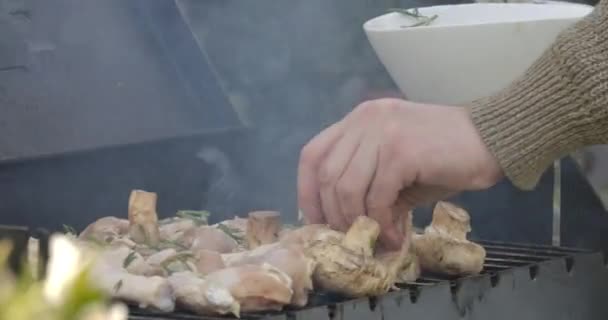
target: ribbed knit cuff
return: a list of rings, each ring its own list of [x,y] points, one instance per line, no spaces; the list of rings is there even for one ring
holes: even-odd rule
[[[474,102],[471,107],[472,119],[485,143],[498,160],[506,176],[519,188],[526,190],[534,188],[543,173],[553,161],[583,146],[608,142],[608,37],[597,32],[608,33],[608,23],[604,13],[596,9],[596,12],[562,34],[553,46],[542,55],[519,80],[497,94]]]

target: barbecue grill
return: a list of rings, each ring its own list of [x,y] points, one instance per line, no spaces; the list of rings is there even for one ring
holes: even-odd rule
[[[246,191],[221,200],[228,206],[213,211],[212,219],[220,220],[255,209],[279,209],[283,212],[296,212],[277,203],[294,198],[294,188],[259,188],[271,184],[268,172],[286,181],[294,181],[299,148],[321,125],[309,127],[303,138],[285,148],[268,137],[269,128],[244,128],[203,53],[189,24],[182,19],[173,0],[83,0],[76,6],[69,0],[0,1],[0,141],[0,223],[22,227],[0,227],[0,238],[9,237],[17,244],[10,266],[18,270],[30,234],[40,238],[42,258],[46,257],[47,230],[57,230],[65,223],[80,230],[98,217],[124,213],[127,193],[134,188],[150,189],[162,195],[158,212],[164,217],[180,209],[207,206],[212,195],[234,194],[234,184]],[[320,293],[312,294],[308,307],[269,313],[243,314],[244,319],[408,319],[605,319],[608,315],[608,271],[603,253],[608,250],[608,226],[604,208],[572,161],[566,159],[562,164],[561,243],[567,247],[547,246],[551,241],[553,170],[548,171],[534,192],[520,192],[507,182],[485,192],[463,194],[453,200],[471,211],[473,233],[480,241],[489,253],[481,275],[454,279],[426,273],[414,283],[398,284],[398,288],[381,297],[352,300]],[[216,169],[195,157],[201,146],[216,148],[230,160],[232,171],[214,177]],[[227,317],[206,317],[178,311],[170,314],[131,307],[131,319],[223,319]],[[242,1],[209,1],[217,12],[236,12]],[[350,31],[385,9],[375,5],[374,10],[352,19]],[[422,208],[416,215],[416,225],[427,225],[430,214]],[[239,43],[211,33],[204,36],[223,45]],[[120,125],[138,123],[143,130],[126,130]],[[292,123],[285,123],[286,130],[275,133],[295,131]],[[5,1],[14,7],[5,17]],[[59,79],[65,80],[65,86],[50,86]],[[322,29],[311,29],[312,34],[331,33]],[[363,68],[379,70],[377,61]],[[319,93],[295,91],[300,97]],[[180,1],[203,6],[206,1]],[[336,31],[335,39],[349,38]],[[101,126],[96,121],[98,116],[107,121]],[[353,9],[354,0],[342,4]],[[252,87],[265,95],[264,87]],[[385,79],[384,73],[369,78]],[[234,30],[231,20],[224,28]],[[339,83],[344,79],[331,79],[327,81]],[[89,36],[102,29],[98,37]],[[115,118],[103,116],[115,112]],[[237,208],[229,201],[240,202]],[[62,26],[68,20],[71,28]],[[315,50],[306,42],[307,50]]]
[[[594,319],[604,319],[608,314],[608,305],[604,302],[608,294],[608,270],[604,256],[597,252],[573,248],[476,240],[486,249],[487,253],[483,271],[479,275],[457,278],[424,273],[416,282],[398,284],[396,288],[383,296],[352,300],[337,296],[316,292],[311,295],[308,306],[300,309],[286,309],[280,312],[242,314],[242,319],[310,320],[321,319],[363,319],[367,320],[402,319]],[[41,238],[42,266],[48,254],[48,234],[42,230],[31,232],[26,228],[0,227],[0,238],[11,238],[17,247],[11,258],[11,266],[19,269],[21,259],[27,252],[27,239],[30,234]],[[166,320],[225,319],[230,317],[196,315],[178,310],[172,313],[141,309],[131,305],[129,318],[133,320]]]

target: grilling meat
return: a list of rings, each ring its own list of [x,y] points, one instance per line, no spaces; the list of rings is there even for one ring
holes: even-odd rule
[[[165,219],[159,222],[156,212],[157,194],[134,189],[129,200],[128,220],[111,217],[102,218],[88,226],[79,236],[82,245],[101,250],[101,258],[93,270],[94,277],[100,286],[115,297],[165,311],[172,311],[175,304],[199,314],[235,314],[251,311],[280,310],[286,305],[301,307],[307,304],[309,294],[313,288],[353,297],[385,294],[396,282],[413,281],[420,276],[420,269],[447,274],[467,274],[480,272],[485,256],[484,248],[467,240],[466,235],[470,230],[470,219],[466,211],[447,203],[439,203],[435,209],[432,223],[418,236],[412,231],[411,214],[398,214],[394,216],[405,218],[395,222],[407,236],[401,250],[393,252],[377,252],[375,247],[380,230],[376,221],[364,216],[358,218],[346,233],[333,230],[325,225],[308,225],[288,228],[281,225],[279,212],[270,211],[255,211],[250,213],[248,219],[236,218],[210,226],[204,221],[196,221],[183,216]]]
[[[131,274],[124,268],[124,264],[131,251],[127,248],[122,247],[103,250],[98,258],[97,262],[92,270],[92,278],[99,287],[114,297],[139,304],[142,307],[151,307],[163,311],[171,312],[174,308],[174,299],[173,292],[169,283],[166,278],[155,276],[149,277]]]
[[[199,314],[224,314],[231,313],[239,317],[242,310],[246,312],[270,310],[279,310],[291,301],[292,294],[290,278],[279,270],[267,264],[259,265],[245,265],[237,267],[228,267],[209,274],[203,279],[190,272],[180,272],[169,276],[169,281],[174,289],[178,305]]]
[[[109,243],[128,234],[129,230],[129,221],[125,219],[121,219],[110,216],[101,218],[87,226],[79,235],[79,239],[97,241],[95,242]]]
[[[191,228],[184,232],[182,238],[177,240],[181,245],[192,250],[200,250],[204,249],[221,253],[230,253],[237,249],[238,243],[225,232],[213,227],[205,226],[199,226],[201,227]]]
[[[273,244],[260,247],[256,250],[251,251],[246,254],[234,254],[226,256],[226,264],[230,266],[255,265],[260,265],[268,264],[283,272],[291,278],[292,282],[293,296],[290,304],[296,306],[302,307],[306,305],[308,301],[308,293],[313,290],[312,275],[316,266],[316,262],[305,255],[301,249],[291,246],[286,246]]]
[[[226,314],[231,313],[238,317],[240,316],[240,306],[227,288],[220,286],[216,286],[201,278],[197,274],[190,272],[179,272],[171,275],[168,279],[174,291],[177,305],[185,309],[193,312],[197,314]]]
[[[252,265],[246,265],[235,267],[229,267],[212,273],[206,276],[206,280],[211,285],[228,289],[231,294],[238,303],[242,312],[273,310],[281,310],[283,306],[289,304],[292,298],[293,293],[292,286],[292,281],[289,276],[269,264],[264,264],[260,266]]]
[[[431,224],[425,228],[424,233],[413,235],[413,248],[419,260],[422,270],[451,275],[459,275],[478,274],[482,269],[486,253],[483,247],[473,242],[469,241],[466,237],[467,233],[471,231],[469,214],[463,209],[447,202],[439,202],[435,207],[433,213],[433,218]]]
[[[226,266],[223,259],[221,254],[217,252],[205,249],[195,250],[194,254],[196,266],[196,270],[199,274],[203,276],[215,271],[225,268]]]
[[[245,239],[247,230],[248,219],[239,217],[235,217],[232,219],[223,221],[219,223],[212,225],[212,227],[220,229],[220,228],[227,229],[232,234],[234,238],[239,239]]]
[[[185,232],[196,227],[196,223],[191,219],[175,217],[175,218],[166,219],[159,221],[159,232],[161,240],[172,241],[177,241],[182,238]]]

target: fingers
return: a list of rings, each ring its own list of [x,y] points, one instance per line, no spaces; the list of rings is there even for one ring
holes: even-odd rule
[[[334,229],[342,231],[346,231],[350,224],[345,217],[344,208],[341,208],[340,198],[337,186],[344,172],[351,162],[351,159],[359,147],[361,140],[361,131],[356,131],[347,133],[341,136],[327,156],[322,162],[319,172],[318,180],[320,185],[320,194],[323,212],[326,220],[330,226]]]
[[[346,169],[339,180],[336,189],[340,207],[348,225],[351,225],[357,217],[366,214],[365,198],[375,173],[378,160],[378,144],[374,139],[376,138],[367,136],[358,147]]]
[[[374,219],[379,223],[381,232],[380,237],[380,242],[388,250],[398,250],[402,246],[404,234],[400,231],[401,228],[395,222],[395,213],[394,209],[399,197],[401,190],[405,187],[410,185],[415,180],[415,172],[411,171],[412,163],[405,158],[402,150],[393,150],[390,148],[383,148],[379,151],[377,168],[366,198],[366,205],[367,215]],[[396,155],[398,152],[402,154],[398,158]]]
[[[319,185],[317,177],[318,169],[322,161],[338,139],[341,137],[344,124],[342,121],[334,124],[323,131],[316,136],[306,145],[302,148],[298,169],[298,201],[299,207],[303,214],[304,222],[310,224],[320,224],[326,222],[322,211]]]

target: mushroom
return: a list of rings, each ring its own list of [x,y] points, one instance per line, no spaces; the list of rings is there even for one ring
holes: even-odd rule
[[[423,234],[415,234],[413,237],[413,248],[419,260],[422,270],[451,275],[461,275],[476,274],[482,271],[486,254],[485,249],[481,246],[467,239],[467,233],[471,231],[470,222],[470,216],[464,209],[447,202],[438,202],[434,209],[432,221],[430,225],[426,227]]]
[[[255,212],[250,212],[247,221],[246,238],[249,249],[254,249],[261,245],[272,243],[277,241],[279,232],[281,228],[280,213],[275,211],[253,211]]]
[[[373,249],[380,231],[379,226],[377,222],[365,216],[359,216],[351,226],[342,240],[330,236],[326,239],[313,241],[306,249],[306,253],[318,263],[313,276],[315,287],[321,289],[351,297],[356,297],[380,295],[386,293],[393,285],[403,261],[398,253],[383,260],[376,259],[373,255]]]
[[[153,246],[159,245],[160,237],[158,223],[158,217],[156,211],[157,195],[158,194],[141,190],[133,190],[130,195],[128,208],[129,228],[129,234],[132,240],[136,242]]]

